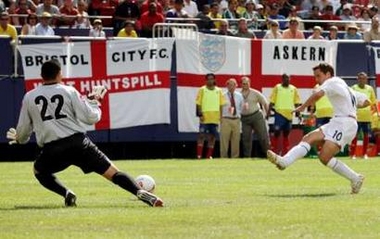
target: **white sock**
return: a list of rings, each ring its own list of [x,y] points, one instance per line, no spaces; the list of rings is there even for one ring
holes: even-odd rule
[[[351,181],[355,180],[360,176],[350,168],[347,165],[340,161],[335,158],[333,158],[328,162],[327,166],[333,170],[333,171],[342,176],[350,180]]]
[[[311,147],[307,142],[303,142],[303,141],[301,142],[290,150],[285,156],[283,156],[282,161],[285,167],[288,167],[298,159],[303,158],[309,151]]]

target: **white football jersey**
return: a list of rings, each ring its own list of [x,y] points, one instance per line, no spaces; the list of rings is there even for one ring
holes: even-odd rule
[[[41,85],[27,93],[24,97],[17,127],[17,139],[19,143],[27,143],[33,131],[35,132],[37,143],[41,147],[46,143],[70,136],[76,133],[84,133],[86,130],[84,124],[93,124],[99,121],[101,117],[101,110],[97,104],[90,103],[83,97],[79,93],[75,88],[61,84],[54,84],[50,85]]]
[[[332,77],[324,82],[319,88],[319,89],[324,91],[326,96],[327,96],[333,107],[334,112],[334,116],[352,116],[356,117],[356,111],[358,103],[367,100],[361,96],[357,94],[347,85],[345,81],[338,77]]]

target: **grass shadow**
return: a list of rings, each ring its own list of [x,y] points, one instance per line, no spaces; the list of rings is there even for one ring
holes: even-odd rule
[[[265,195],[269,197],[284,198],[317,198],[328,197],[332,197],[338,195],[335,193],[320,193],[316,194],[290,194],[272,195]]]

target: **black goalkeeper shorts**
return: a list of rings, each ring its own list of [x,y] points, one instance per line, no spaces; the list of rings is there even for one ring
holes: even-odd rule
[[[99,174],[104,174],[106,170],[110,167],[111,163],[108,157],[98,149],[96,145],[83,133],[80,133],[45,144],[40,154],[38,155],[34,165],[35,170],[39,173],[47,173],[52,174],[63,170],[72,165],[79,167],[85,173],[95,172]]]

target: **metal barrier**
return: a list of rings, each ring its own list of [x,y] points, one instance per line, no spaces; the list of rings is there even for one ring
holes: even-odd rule
[[[196,24],[186,23],[155,23],[153,27],[153,38],[174,37],[178,39],[197,39],[198,37],[198,28]]]

